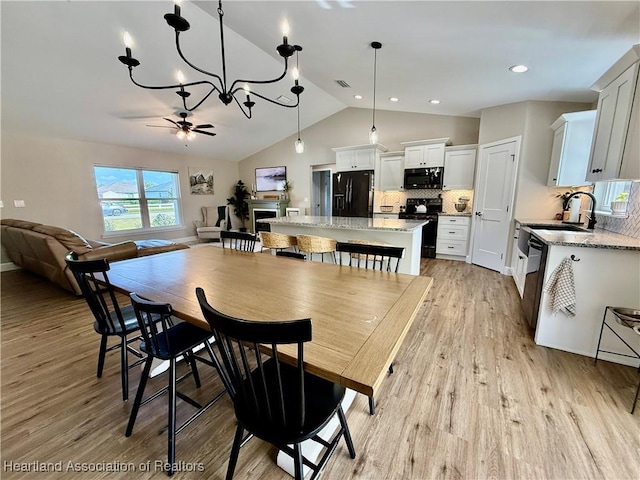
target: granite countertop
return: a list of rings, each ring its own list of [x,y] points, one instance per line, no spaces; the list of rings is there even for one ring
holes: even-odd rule
[[[460,216],[471,217],[473,213],[469,212],[460,212],[454,211],[452,212],[443,212],[439,213],[439,215],[446,216]]]
[[[278,225],[309,227],[335,228],[362,230],[412,231],[421,227],[429,222],[422,220],[406,220],[378,218],[345,217],[323,216],[289,216],[260,220],[260,222]]]
[[[527,227],[533,226],[537,226],[541,227],[548,226],[562,225],[562,221],[554,220],[523,220],[515,219],[524,227],[522,228],[532,233],[538,238],[548,245],[567,246],[594,248],[629,250],[640,250],[640,239],[615,233],[602,229],[597,228],[592,231],[587,230],[582,223],[577,226],[584,228],[584,232],[569,232],[549,230],[532,230]]]

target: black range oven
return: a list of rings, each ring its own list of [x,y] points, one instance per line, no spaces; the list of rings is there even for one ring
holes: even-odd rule
[[[399,212],[399,219],[412,220],[428,220],[427,224],[423,226],[422,232],[421,255],[422,258],[436,258],[436,239],[437,233],[438,213],[442,211],[442,200],[439,198],[432,199],[418,198],[408,198],[406,206],[406,212]]]

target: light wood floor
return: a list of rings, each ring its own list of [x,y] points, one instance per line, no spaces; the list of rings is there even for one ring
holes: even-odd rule
[[[435,283],[394,364],[395,371],[382,386],[375,417],[368,416],[366,399],[359,395],[347,416],[358,456],[352,461],[341,443],[323,474],[324,479],[433,479],[437,478],[484,479],[638,479],[640,470],[640,407],[633,417],[629,411],[639,375],[635,369],[601,361],[594,367],[592,359],[536,346],[520,312],[517,292],[510,277],[459,262],[423,259],[423,274],[435,277]],[[166,478],[163,472],[153,472],[155,460],[166,461],[166,403],[164,397],[141,409],[132,437],[123,436],[131,404],[121,401],[118,353],[109,353],[102,379],[95,378],[98,341],[85,302],[29,274],[17,271],[2,273],[1,334],[1,478],[129,479]],[[200,467],[204,472],[178,472],[174,478],[224,478],[235,425],[231,403],[226,397],[177,437],[177,457],[183,468]],[[287,475],[274,464],[275,449],[254,438],[241,451],[235,479],[288,479]],[[7,471],[7,462],[62,462],[63,473],[20,473]],[[67,471],[70,462],[118,468],[131,461],[133,471],[113,473]],[[200,368],[204,383],[198,394],[203,399],[222,388],[214,373]],[[131,400],[141,371],[131,370]],[[178,412],[189,413],[192,407],[179,401]],[[163,385],[164,376],[152,380],[149,387]],[[183,388],[190,394],[196,390],[188,379]],[[149,461],[152,472],[142,471]]]

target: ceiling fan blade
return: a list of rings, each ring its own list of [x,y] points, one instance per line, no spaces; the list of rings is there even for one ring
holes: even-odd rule
[[[163,126],[157,125],[146,125],[147,127],[162,128],[166,128],[175,129],[175,127],[171,126],[167,126],[161,125]]]
[[[216,128],[211,124],[200,124],[202,125],[197,125],[194,127],[195,129],[210,128]]]
[[[217,134],[215,133],[209,132],[196,129],[194,129],[191,131],[198,133],[211,136],[215,136]]]
[[[163,119],[168,121],[178,127],[180,127],[180,125],[176,122],[168,118],[164,117],[163,118]]]

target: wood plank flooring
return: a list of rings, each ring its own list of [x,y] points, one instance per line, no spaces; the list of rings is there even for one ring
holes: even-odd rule
[[[638,479],[640,475],[640,407],[634,416],[628,413],[640,374],[635,369],[585,357],[536,346],[520,312],[518,294],[510,277],[460,262],[423,259],[423,274],[435,278],[434,284],[396,359],[393,372],[383,383],[377,399],[377,414],[369,417],[366,398],[359,395],[347,415],[357,454],[353,461],[342,443],[321,476],[326,479],[556,479]],[[6,479],[61,478],[70,479],[142,479],[167,477],[154,463],[166,461],[166,401],[164,397],[141,408],[132,437],[124,437],[131,402],[121,402],[118,352],[108,354],[102,379],[95,378],[98,341],[85,301],[29,274],[15,270],[1,274],[1,478]],[[178,478],[224,478],[235,425],[231,402],[223,399],[177,437]],[[275,464],[275,449],[254,438],[241,451],[234,479],[289,479]],[[203,385],[199,392],[188,379],[180,387],[187,393],[203,400],[223,388],[213,372],[200,367]],[[134,397],[140,373],[137,368],[130,371],[130,399]],[[165,385],[165,375],[150,380],[147,392]],[[178,416],[187,418],[192,408],[179,400]],[[34,472],[33,468],[59,467],[63,472]],[[31,472],[15,472],[16,466],[31,467]],[[94,468],[122,470],[117,472],[87,471]]]

